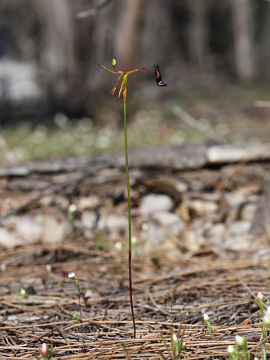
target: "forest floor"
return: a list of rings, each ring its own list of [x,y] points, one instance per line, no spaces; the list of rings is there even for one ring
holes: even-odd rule
[[[38,245],[1,253],[1,258],[8,262],[7,272],[1,274],[1,334],[0,355],[2,359],[28,359],[40,358],[40,346],[44,342],[53,347],[53,358],[66,359],[173,359],[171,350],[170,331],[183,337],[186,349],[181,358],[190,359],[226,359],[228,345],[234,345],[234,338],[236,334],[247,337],[249,348],[253,356],[262,354],[260,311],[256,303],[256,293],[261,290],[268,298],[270,284],[269,261],[257,261],[241,253],[242,260],[232,256],[223,261],[210,251],[185,259],[180,256],[173,261],[162,254],[158,269],[146,258],[137,258],[134,262],[134,295],[137,330],[137,339],[132,338],[133,332],[128,297],[128,289],[125,254],[120,255],[111,251],[97,251],[94,245],[89,243],[82,245],[71,243],[55,248]],[[77,291],[71,280],[64,276],[69,272],[74,272],[79,280],[82,293],[88,296],[81,301],[83,322],[80,322]],[[209,315],[216,338],[211,339],[203,322],[203,315],[206,311]],[[27,295],[20,294],[20,288],[26,288]],[[49,273],[46,269],[49,260],[52,269]],[[269,342],[267,348],[270,355]]]
[[[138,162],[131,166],[133,233],[133,281],[137,339],[132,338],[133,332],[129,302],[127,262],[127,210],[123,166],[117,160],[113,163],[102,157],[98,160],[81,157],[72,160],[36,163],[8,170],[0,168],[0,264],[0,359],[40,359],[40,348],[43,341],[53,348],[53,359],[173,359],[171,335],[175,333],[185,344],[184,359],[228,359],[227,347],[235,344],[235,335],[239,334],[247,337],[251,358],[262,358],[261,317],[255,297],[260,290],[265,296],[265,305],[270,304],[270,255],[269,222],[270,215],[269,148],[265,151],[268,159],[251,159],[247,157],[242,160],[216,163],[207,163],[204,156],[205,146],[186,151],[185,146],[166,156],[163,144],[205,143],[210,144],[231,144],[268,143],[270,135],[270,109],[266,93],[245,89],[245,98],[241,98],[244,89],[230,86],[219,92],[180,94],[154,105],[147,99],[140,112],[136,111],[136,99],[131,100],[129,130],[129,148],[159,145],[160,150],[151,152],[149,161],[143,150]],[[122,132],[119,117],[121,104],[103,107],[97,115],[104,123],[98,128],[91,119],[71,120],[60,114],[55,116],[53,127],[40,124],[6,128],[1,133],[1,167],[13,161],[20,164],[26,161],[118,151],[122,152]],[[209,315],[215,336],[212,340],[202,319],[205,312]],[[73,280],[67,276],[74,272],[79,283],[80,296]],[[270,357],[270,344],[267,340],[267,353]],[[71,205],[75,205],[75,211],[70,213]]]
[[[260,311],[256,303],[257,292],[261,291],[265,296],[265,305],[269,304],[270,292],[268,213],[270,208],[269,175],[269,160],[212,165],[204,154],[217,148],[207,150],[203,147],[173,148],[176,154],[164,149],[143,154],[142,158],[131,156],[133,235],[133,279],[135,314],[137,325],[137,339],[132,338],[133,331],[129,303],[127,263],[126,206],[124,173],[122,167],[109,165],[109,159],[120,165],[119,159],[106,158],[77,159],[65,162],[35,163],[26,167],[0,168],[1,197],[5,199],[0,205],[1,224],[0,229],[1,252],[0,297],[0,358],[5,359],[40,359],[40,346],[44,342],[53,347],[53,358],[66,359],[173,359],[170,336],[174,333],[185,342],[185,351],[181,357],[187,359],[227,359],[227,347],[234,344],[236,334],[246,336],[252,360],[255,355],[261,358],[262,351]],[[215,336],[212,340],[203,321],[204,312],[209,315]],[[77,287],[67,274],[74,273],[79,282],[81,314]],[[174,155],[172,163],[165,159],[168,151],[168,160]],[[267,341],[267,352],[270,356],[270,345]]]

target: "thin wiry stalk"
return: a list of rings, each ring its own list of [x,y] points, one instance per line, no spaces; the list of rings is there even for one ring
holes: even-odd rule
[[[266,348],[265,343],[264,341],[263,346],[263,360],[267,360]]]
[[[132,281],[132,249],[131,228],[131,211],[130,190],[129,176],[128,157],[127,132],[126,108],[126,100],[127,99],[123,98],[124,106],[124,122],[125,144],[125,152],[126,174],[126,184],[127,188],[128,204],[128,216],[129,228],[128,226],[129,234],[129,240],[128,257],[129,279],[129,285],[130,303],[132,318],[133,324],[134,340],[136,337],[136,326],[134,312],[133,302]]]

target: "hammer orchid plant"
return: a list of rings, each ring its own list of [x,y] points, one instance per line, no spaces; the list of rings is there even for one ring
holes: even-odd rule
[[[133,335],[136,339],[136,325],[134,311],[133,301],[132,280],[132,243],[131,220],[131,211],[130,188],[129,174],[128,155],[127,132],[127,108],[126,104],[127,96],[127,92],[128,76],[132,75],[136,73],[144,71],[153,73],[155,77],[157,86],[168,86],[163,82],[159,66],[155,63],[153,70],[145,67],[140,67],[129,71],[117,70],[116,65],[117,63],[116,58],[113,58],[112,63],[112,69],[109,68],[101,64],[99,64],[100,67],[110,73],[118,76],[116,81],[111,91],[111,95],[114,95],[121,81],[119,89],[118,97],[123,99],[124,125],[125,149],[125,160],[126,182],[128,202],[128,223],[129,241],[128,252],[129,286],[130,304],[133,326]]]

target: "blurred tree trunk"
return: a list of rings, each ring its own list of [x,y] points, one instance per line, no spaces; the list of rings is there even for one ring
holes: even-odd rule
[[[252,33],[251,29],[250,8],[250,4],[249,0],[231,0],[232,8],[232,15],[234,35],[235,59],[235,64],[236,72],[238,76],[241,80],[250,80],[254,77],[255,73],[254,61],[253,56],[253,50],[251,33]]]
[[[144,65],[150,66],[154,63],[167,63],[178,53],[177,49],[177,45],[175,42],[174,32],[172,30],[171,5],[171,1],[167,0],[148,0],[143,3],[143,27],[141,37],[141,57]]]
[[[121,3],[119,7],[121,10],[120,14],[116,28],[115,39],[115,47],[116,55],[119,59],[122,66],[127,69],[133,67],[137,64],[138,58],[139,35],[139,24],[141,13],[142,0],[121,0]]]
[[[189,0],[188,4],[191,17],[189,28],[189,35],[188,33],[189,38],[188,43],[189,41],[189,51],[191,59],[194,63],[198,65],[202,69],[206,67],[209,63],[208,59],[209,55],[207,47],[207,39],[208,33],[206,17],[206,12],[208,4],[206,0],[202,1],[203,0]]]
[[[93,29],[92,38],[90,39],[92,46],[93,57],[94,67],[98,63],[108,64],[108,63],[114,55],[113,53],[114,49],[113,47],[115,23],[118,21],[118,17],[115,11],[115,7],[113,3],[111,3],[96,14],[92,17],[93,25]],[[98,2],[94,1],[95,8]]]
[[[259,20],[262,21],[262,26],[260,39],[259,39],[256,51],[256,59],[258,66],[260,70],[260,75],[267,76],[267,78],[269,77],[270,73],[270,68],[269,61],[266,61],[266,59],[269,59],[270,55],[270,3],[268,2],[264,2],[261,4],[262,8],[262,19]]]
[[[41,48],[41,62],[45,71],[45,80],[49,93],[55,97],[56,101],[61,103],[72,91],[76,82],[76,78],[79,67],[76,60],[75,51],[75,12],[71,0],[42,0],[39,3],[40,9],[40,13],[42,17],[43,27],[43,45]],[[72,98],[69,100],[72,102]]]

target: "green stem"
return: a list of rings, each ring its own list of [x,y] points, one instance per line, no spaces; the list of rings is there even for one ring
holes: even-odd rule
[[[127,188],[128,204],[128,218],[129,228],[128,226],[129,234],[129,240],[128,257],[129,279],[129,285],[130,303],[133,325],[134,338],[136,338],[136,326],[134,312],[133,301],[132,280],[132,249],[131,228],[131,211],[130,190],[129,174],[128,157],[128,153],[127,134],[127,130],[126,109],[126,100],[127,99],[123,98],[124,104],[124,122],[125,144],[125,152],[126,174],[126,184]],[[127,83],[127,78],[125,80]]]
[[[266,349],[265,342],[263,345],[263,360],[267,360]]]

